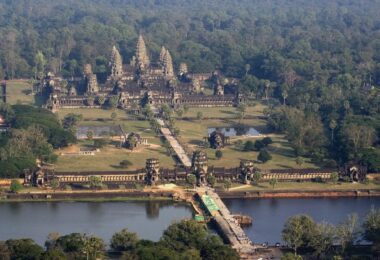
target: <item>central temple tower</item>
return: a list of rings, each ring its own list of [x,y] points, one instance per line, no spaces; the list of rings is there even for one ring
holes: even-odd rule
[[[148,67],[150,63],[149,57],[148,57],[146,45],[142,35],[139,35],[139,36],[136,49],[136,62],[137,66],[141,69],[144,69]]]

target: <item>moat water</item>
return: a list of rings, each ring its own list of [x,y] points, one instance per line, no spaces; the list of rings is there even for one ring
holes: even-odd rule
[[[138,234],[140,238],[158,241],[164,231],[171,223],[187,218],[192,218],[193,213],[191,207],[185,204],[177,204],[170,201],[127,201],[123,202],[31,202],[9,203],[0,203],[0,241],[12,238],[32,238],[39,244],[43,245],[49,233],[53,232],[57,232],[62,235],[76,232],[96,235],[102,238],[108,244],[112,235],[116,232],[126,228]]]
[[[272,245],[278,242],[282,244],[281,234],[284,224],[289,217],[300,214],[306,214],[312,217],[316,222],[320,222],[324,221],[336,225],[350,214],[357,213],[361,222],[364,216],[370,211],[371,207],[380,208],[380,198],[318,198],[312,199],[308,198],[306,199],[263,199],[247,200],[233,199],[223,200],[232,213],[238,213],[251,216],[253,219],[253,225],[244,229],[251,240],[257,243],[262,243],[267,242]]]
[[[168,226],[175,221],[192,217],[193,213],[191,208],[184,204],[179,204],[168,201],[163,202],[153,201],[128,201],[124,202],[36,202],[0,203],[0,240],[5,240],[11,238],[31,238],[42,245],[50,232],[58,232],[62,234],[77,232],[97,235],[102,238],[108,243],[113,233],[125,228],[137,233],[140,238],[157,241]],[[271,244],[281,242],[281,231],[286,220],[291,216],[298,214],[308,214],[318,222],[325,221],[334,224],[338,223],[351,213],[357,213],[361,219],[373,207],[380,208],[380,198],[340,198],[328,199],[319,198],[315,199],[260,199],[252,200],[234,199],[224,200],[226,204],[233,213],[239,213],[253,216],[253,226],[244,229],[250,238],[257,243],[269,242]]]

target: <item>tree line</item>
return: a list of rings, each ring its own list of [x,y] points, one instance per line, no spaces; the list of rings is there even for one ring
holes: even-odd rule
[[[47,70],[67,77],[80,76],[84,64],[90,63],[101,82],[109,71],[108,61],[112,46],[118,46],[126,64],[134,54],[138,34],[142,33],[145,37],[151,56],[158,57],[162,44],[170,49],[176,68],[182,62],[186,62],[191,72],[210,72],[216,69],[221,70],[226,76],[239,78],[241,90],[247,93],[247,97],[266,101],[270,107],[266,112],[270,119],[270,127],[287,135],[298,156],[310,156],[315,162],[330,166],[351,161],[363,163],[372,171],[380,171],[380,152],[378,148],[380,137],[380,51],[378,10],[380,9],[380,0],[331,0],[312,1],[302,0],[259,1],[255,0],[217,0],[203,1],[167,0],[115,0],[53,1],[42,0],[34,1],[20,0],[10,1],[2,0],[0,4],[0,33],[4,36],[0,44],[0,78],[38,78]]]
[[[192,220],[186,220],[170,225],[164,232],[161,238],[157,243],[149,240],[140,239],[136,233],[129,232],[127,228],[115,233],[112,237],[108,248],[102,239],[93,235],[74,233],[62,236],[57,233],[50,233],[44,248],[37,244],[31,239],[11,239],[6,241],[0,242],[0,258],[5,260],[12,259],[48,260],[52,259],[56,260],[73,259],[106,259],[110,257],[120,259],[152,259],[168,259],[179,260],[186,259],[190,260],[205,259],[214,260],[218,259],[235,260],[239,259],[238,255],[234,249],[224,244],[217,235],[208,233],[206,226],[198,223]]]
[[[368,242],[372,243],[371,249],[372,253],[366,257],[380,256],[380,209],[373,208],[365,217],[360,227],[358,215],[354,214],[350,215],[335,226],[325,222],[317,223],[310,217],[306,215],[298,215],[289,218],[284,225],[282,233],[282,238],[293,251],[296,257],[300,252],[301,254],[310,257],[315,257],[318,259],[345,259],[345,257],[354,255],[356,253],[361,254],[360,250],[355,252],[355,244],[362,239]],[[288,256],[283,259],[303,259],[300,257],[296,258]],[[359,259],[364,259],[359,256]],[[363,254],[361,257],[365,257]]]

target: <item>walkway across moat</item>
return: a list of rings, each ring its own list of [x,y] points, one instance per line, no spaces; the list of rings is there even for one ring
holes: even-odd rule
[[[166,127],[165,122],[161,119],[156,119],[160,126],[161,126],[160,130],[162,134],[163,134],[165,138],[169,143],[177,155],[178,158],[182,164],[186,167],[191,167],[191,162],[183,147],[180,144],[176,138],[174,137],[169,128]]]
[[[197,194],[199,198],[207,196],[211,201],[211,209],[208,209],[209,213],[211,214],[221,233],[225,240],[238,252],[242,259],[252,259],[252,255],[255,251],[255,247],[252,242],[247,236],[242,228],[238,222],[231,213],[220,198],[218,194],[211,188],[207,187],[201,187],[197,189]]]
[[[211,188],[207,187],[200,187],[196,189],[198,197],[201,198],[205,195],[209,197],[214,202],[216,206],[214,212],[209,212],[212,216],[218,226],[220,231],[222,235],[240,255],[241,259],[252,259],[252,255],[255,250],[253,243],[247,236],[236,219],[233,216],[220,198],[218,194]],[[183,148],[178,141],[173,135],[170,130],[166,126],[164,120],[160,119],[156,119],[161,127],[161,132],[165,137],[170,144],[177,155],[180,161],[183,165],[187,167],[191,167],[191,161],[189,157]]]

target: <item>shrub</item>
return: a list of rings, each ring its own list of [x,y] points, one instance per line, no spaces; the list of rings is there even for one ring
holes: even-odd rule
[[[264,144],[261,140],[256,140],[254,144],[255,150],[259,151],[266,146]]]
[[[120,167],[124,168],[128,168],[130,166],[134,164],[128,160],[124,160],[120,162]]]
[[[258,155],[257,159],[262,162],[265,163],[268,161],[272,159],[272,157],[268,151],[263,149],[263,150],[260,151]]]
[[[21,183],[17,180],[12,180],[11,183],[10,188],[11,192],[16,193],[20,191],[23,187]]]
[[[97,148],[103,148],[106,144],[107,146],[107,140],[103,139],[97,139],[95,140],[94,141],[94,147]]]
[[[255,146],[253,142],[249,140],[250,141],[247,141],[244,145],[244,146],[243,150],[246,151],[253,151],[255,150]]]
[[[215,156],[218,160],[222,158],[223,156],[223,152],[221,150],[217,150],[215,153]]]
[[[268,145],[273,143],[273,140],[269,137],[264,137],[266,138],[262,139],[262,143],[266,146],[268,146]]]

